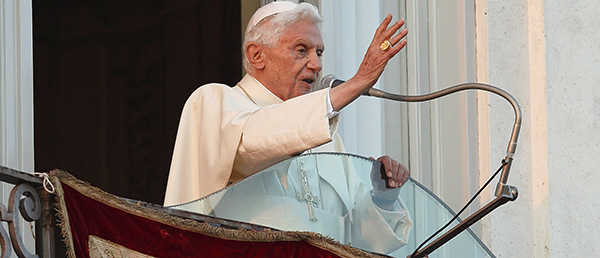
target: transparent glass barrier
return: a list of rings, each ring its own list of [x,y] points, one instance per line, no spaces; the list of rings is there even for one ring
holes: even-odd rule
[[[170,208],[200,213],[228,219],[257,224],[282,230],[313,231],[329,236],[345,244],[349,244],[368,251],[386,254],[395,257],[406,257],[412,253],[418,245],[450,220],[454,214],[442,201],[421,185],[411,179],[401,188],[399,197],[395,202],[391,212],[378,207],[372,199],[373,186],[383,182],[380,176],[381,163],[360,156],[336,153],[318,153],[301,155],[281,162],[270,167],[228,187],[196,201]],[[465,231],[428,256],[431,257],[495,257],[471,231]]]

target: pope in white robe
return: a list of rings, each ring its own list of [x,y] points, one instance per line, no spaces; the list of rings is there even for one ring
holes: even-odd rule
[[[266,89],[250,75],[246,75],[234,88],[220,84],[208,84],[197,89],[188,100],[183,111],[174,152],[165,205],[172,205],[191,202],[223,188],[228,184],[249,176],[248,171],[256,171],[309,149],[313,152],[344,152],[344,148],[337,131],[338,115],[327,112],[327,89],[304,95],[284,102]],[[289,210],[288,216],[299,216],[305,220],[302,224],[279,223],[272,221],[269,216],[257,216],[237,217],[250,222],[286,230],[310,230],[330,236],[341,242],[369,250],[388,253],[404,245],[408,240],[408,233],[412,226],[406,207],[399,198],[391,211],[383,210],[373,203],[369,192],[365,190],[364,182],[354,174],[340,166],[336,169],[320,169],[319,174],[324,207],[317,208],[317,222],[312,222],[307,214],[306,203],[295,201],[304,208],[302,215],[297,215],[298,207]],[[253,214],[247,206],[233,207],[240,215]],[[222,119],[218,123],[204,115],[202,110]],[[247,198],[240,203],[251,204]],[[267,198],[252,200],[265,202]],[[219,161],[211,162],[207,156]],[[302,128],[302,130],[290,130],[290,128]],[[234,142],[230,146],[222,143]],[[205,145],[201,142],[213,142]],[[213,171],[225,171],[220,174]],[[330,225],[336,225],[332,230]],[[316,172],[309,175],[316,176]]]
[[[189,97],[183,109],[174,150],[165,198],[165,206],[177,205],[193,201],[224,188],[229,184],[245,178],[280,161],[307,151],[318,152],[344,152],[343,145],[337,133],[339,116],[332,104],[330,89],[325,89],[283,100],[260,83],[258,79],[248,74],[234,87],[215,83],[202,86]],[[373,193],[366,190],[365,183],[352,173],[352,169],[328,169],[310,175],[318,178],[323,200],[322,207],[318,207],[317,221],[341,220],[342,229],[338,227],[332,230],[340,233],[318,232],[335,237],[339,241],[369,250],[385,253],[393,251],[405,244],[412,224],[405,206],[396,194],[384,210],[374,203]],[[305,215],[307,221],[290,227],[280,228],[286,230],[313,230],[315,222]],[[285,4],[284,11],[297,6],[288,2],[273,2]],[[260,217],[250,222],[260,223]]]

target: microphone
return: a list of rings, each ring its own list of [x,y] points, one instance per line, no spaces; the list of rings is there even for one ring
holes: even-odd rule
[[[338,78],[334,75],[330,74],[325,76],[321,79],[319,84],[319,88],[322,89],[329,87],[329,88],[333,88],[345,82],[345,81]],[[375,89],[371,88],[361,94],[361,95],[368,96],[374,96],[370,93],[374,93]]]
[[[337,78],[335,75],[331,74],[324,76],[320,81],[320,88],[322,89],[327,87],[332,88],[337,86],[345,82],[345,81],[342,80]]]

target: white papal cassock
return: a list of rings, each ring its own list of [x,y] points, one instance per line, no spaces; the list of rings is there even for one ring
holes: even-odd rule
[[[250,75],[246,75],[234,88],[221,84],[208,84],[199,88],[190,96],[183,109],[175,145],[165,200],[165,206],[177,205],[198,199],[223,188],[229,183],[238,181],[275,163],[311,149],[315,152],[344,152],[344,147],[337,133],[338,115],[331,111],[327,89],[300,96],[284,102],[269,91]],[[332,236],[338,241],[369,250],[386,253],[393,251],[405,244],[412,225],[405,206],[399,198],[391,211],[383,210],[373,203],[363,181],[354,174],[351,169],[343,169],[341,165],[339,169],[328,169],[317,171],[306,169],[310,176],[319,178],[320,182],[316,190],[312,184],[313,191],[322,193],[322,206],[316,208],[317,222],[306,219],[306,223],[280,224],[274,225],[261,220],[269,217],[248,217],[247,221],[288,230],[309,230]],[[296,215],[294,209],[306,210],[306,203],[296,202],[298,207],[288,209],[291,215]],[[266,197],[255,202],[268,202],[270,197]],[[327,221],[336,221],[323,227]],[[245,204],[244,209],[251,207]]]

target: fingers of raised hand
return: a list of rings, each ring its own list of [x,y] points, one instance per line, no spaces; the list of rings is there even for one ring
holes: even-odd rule
[[[408,33],[408,29],[404,29],[397,34],[393,35],[389,38],[381,40],[383,42],[387,41],[391,43],[391,47],[387,49],[382,49],[390,58],[394,56],[402,49],[406,46],[407,42],[404,38],[405,38]]]
[[[365,55],[356,76],[362,80],[358,80],[366,82],[366,86],[370,87],[374,85],[383,71],[389,60],[395,56],[406,44],[405,38],[408,32],[406,28],[398,33],[398,30],[404,25],[404,21],[400,20],[390,25],[392,18],[391,14],[388,14],[387,16],[377,29],[372,41]],[[384,41],[389,41],[389,46],[384,45]]]
[[[404,24],[405,23],[403,19],[400,19],[385,30],[383,32],[381,35],[384,39],[388,39],[392,38]],[[394,44],[398,42],[398,41],[395,42],[391,42],[394,43]]]
[[[388,14],[381,24],[379,26],[376,31],[376,33],[374,39],[376,39],[380,37],[389,29],[388,26],[390,23],[392,19],[392,15],[390,14]]]
[[[401,50],[406,44],[406,40],[404,39],[408,33],[408,31],[409,30],[405,29],[403,30],[389,39],[390,43],[395,47],[397,51]]]

